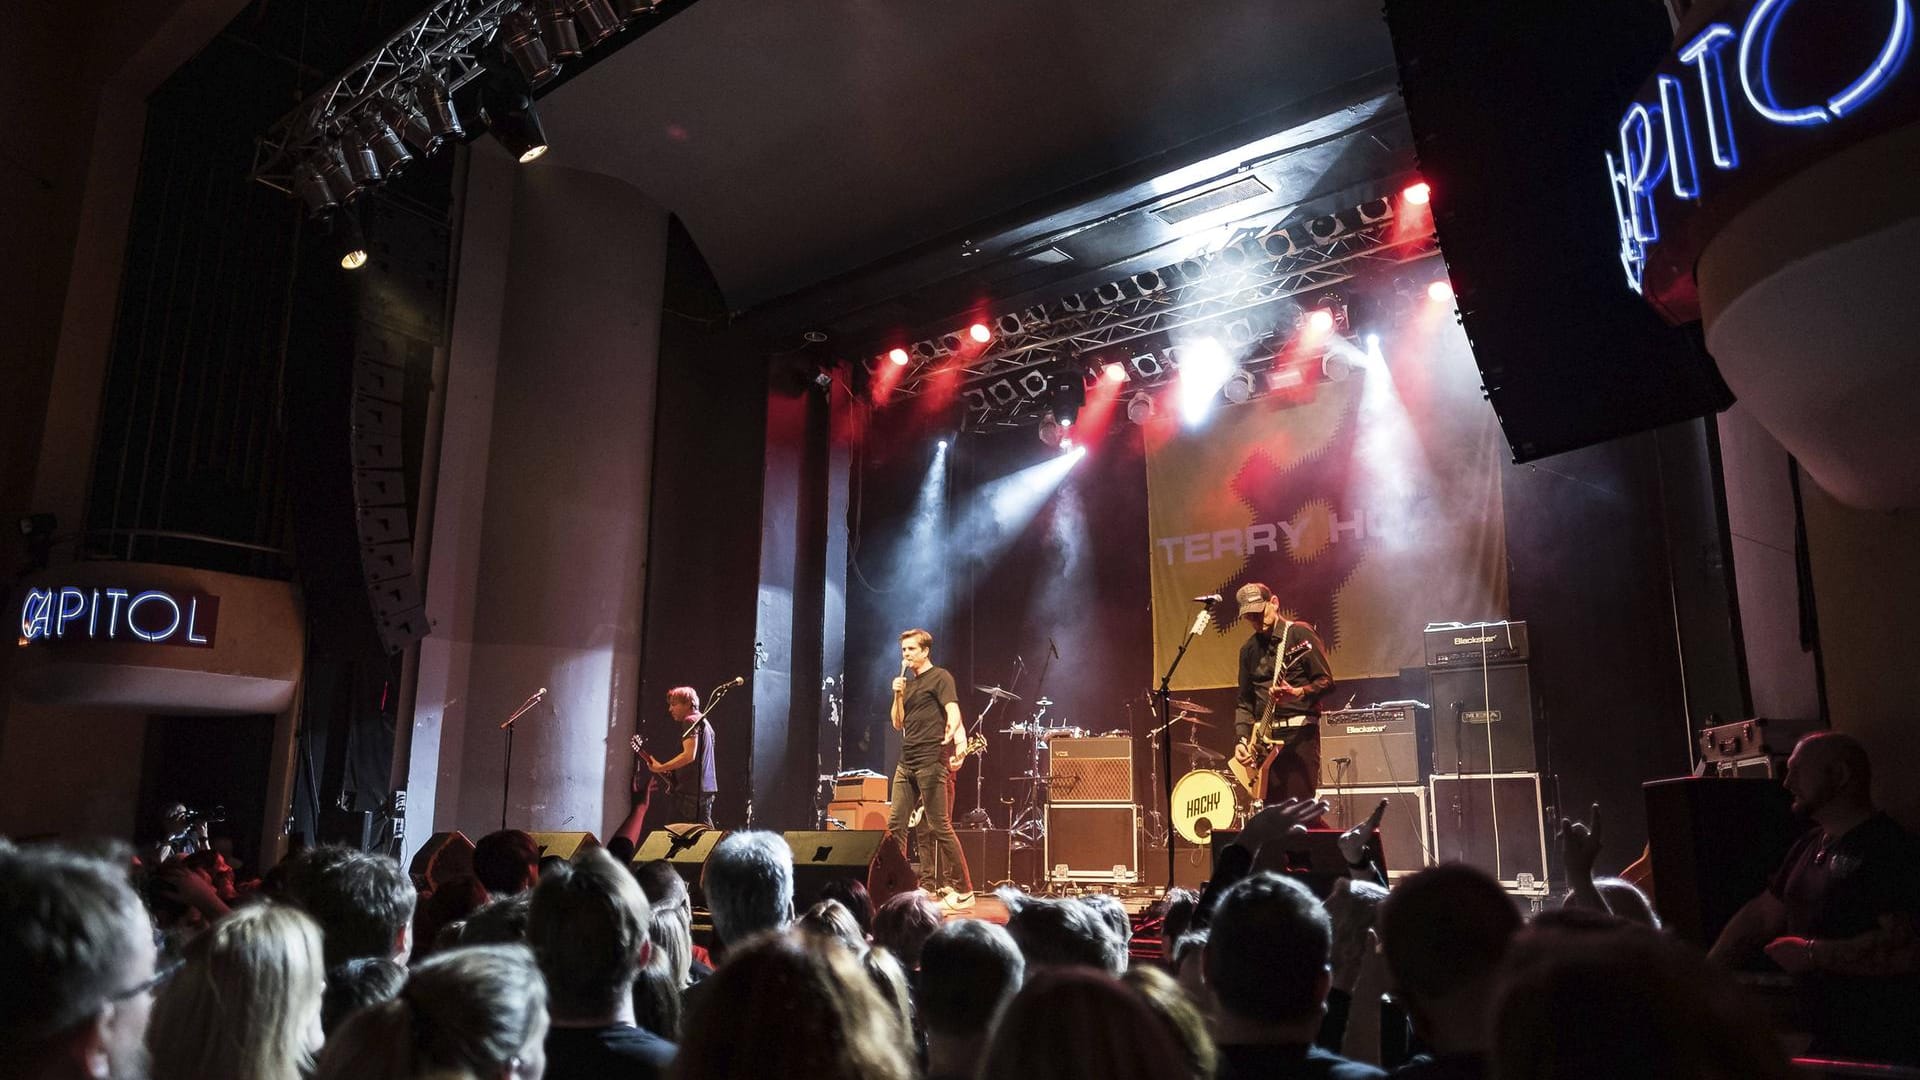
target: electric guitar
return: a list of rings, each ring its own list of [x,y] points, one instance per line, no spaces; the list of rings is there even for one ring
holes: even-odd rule
[[[1276,716],[1270,694],[1262,718],[1255,723],[1247,741],[1255,757],[1253,764],[1242,763],[1236,756],[1229,759],[1229,770],[1237,782],[1246,789],[1255,804],[1263,803],[1268,788],[1271,765],[1278,755],[1304,736],[1315,719],[1305,715]],[[1277,655],[1272,689],[1294,689],[1289,679],[1291,670],[1303,654],[1313,648],[1311,640],[1302,640],[1281,656]]]
[[[640,774],[644,772],[653,777],[656,786],[655,790],[663,794],[671,794],[676,786],[672,773],[653,773],[650,767],[652,759],[645,749],[645,744],[641,735],[635,733],[630,740],[630,746],[636,757],[635,768],[636,780],[643,780]]]
[[[987,742],[983,734],[976,733],[960,748],[957,754],[947,760],[950,774],[958,772],[964,765],[967,758],[985,753]],[[924,803],[915,808],[909,820],[909,828],[917,828],[924,817]]]

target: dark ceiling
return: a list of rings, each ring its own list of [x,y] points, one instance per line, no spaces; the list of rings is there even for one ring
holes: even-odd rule
[[[1392,48],[1374,0],[1284,4],[1275,0],[987,2],[961,6],[906,0],[824,0],[803,5],[702,0],[542,98],[554,164],[621,176],[686,223],[735,311],[752,311],[782,330],[823,323],[844,334],[899,318],[900,296],[913,293],[916,313],[966,306],[968,295],[1008,296],[1117,270],[1146,253],[1157,264],[1222,243],[1254,211],[1270,217],[1308,198],[1380,181],[1412,164],[1391,72]],[[1148,213],[1256,170],[1268,194],[1172,225]]]

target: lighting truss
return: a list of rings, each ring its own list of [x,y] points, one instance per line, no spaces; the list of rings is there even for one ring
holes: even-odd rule
[[[1081,310],[1048,304],[1043,317],[1021,319],[1017,331],[1006,317],[991,349],[961,363],[958,381],[975,425],[1015,423],[1036,408],[1030,395],[995,393],[996,387],[1018,385],[1024,373],[1064,358],[1091,355],[1103,349],[1248,312],[1345,282],[1367,271],[1428,258],[1439,251],[1432,230],[1395,238],[1393,218],[1387,216],[1319,243],[1229,269],[1214,263],[1202,279]],[[931,388],[940,358],[915,357],[915,367],[894,387],[894,394],[912,396]]]

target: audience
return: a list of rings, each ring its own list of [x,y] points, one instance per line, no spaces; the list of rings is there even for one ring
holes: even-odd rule
[[[543,1041],[548,1027],[546,987],[531,952],[522,945],[459,947],[415,965],[400,993],[392,1000],[354,1012],[328,1041],[313,1080],[408,1080],[441,1070],[465,1071],[485,1080],[539,1080],[544,1071]]]
[[[912,1031],[915,1017],[907,971],[888,949],[878,947],[863,948],[852,954],[858,957],[863,970],[883,1001],[890,1007],[903,1030]]]
[[[1216,1002],[1215,1029],[1219,1046],[1221,1080],[1256,1078],[1325,1078],[1355,1080],[1384,1076],[1382,1070],[1350,1061],[1313,1044],[1321,1026],[1331,984],[1332,927],[1327,913],[1306,887],[1291,879],[1263,870],[1243,879],[1221,893],[1213,912],[1203,963],[1206,981]]]
[[[1189,996],[1205,1014],[1212,1015],[1214,1008],[1211,992],[1206,986],[1203,963],[1209,932],[1203,928],[1185,932],[1175,941],[1168,958],[1170,967],[1176,979]]]
[[[1003,927],[983,920],[967,919],[947,922],[926,940],[921,951],[918,986],[920,1018],[926,1036],[927,1080],[970,1080],[985,1050],[989,1029],[997,1014],[1019,989],[1024,977],[1025,964],[1010,934]]]
[[[1162,902],[1161,945],[1163,956],[1171,957],[1174,943],[1191,928],[1198,904],[1198,894],[1189,889],[1177,886],[1168,889]]]
[[[677,1043],[681,1036],[685,1006],[685,987],[674,973],[673,962],[651,933],[665,920],[650,920],[650,938],[654,945],[653,953],[646,964],[638,971],[631,994],[634,1025],[667,1041]]]
[[[548,1075],[555,1080],[617,1076],[650,1078],[664,1075],[675,1051],[672,1043],[636,1025],[632,987],[652,953],[648,935],[649,910],[646,897],[631,874],[600,847],[585,847],[570,860],[548,868],[532,891],[528,937],[547,985],[550,1026],[545,1042]]]
[[[863,955],[868,949],[868,942],[850,911],[837,900],[825,899],[816,903],[796,921],[796,927],[803,931],[839,941],[847,946],[856,955]]]
[[[416,891],[395,860],[339,846],[328,846],[308,850],[290,859],[284,887],[285,898],[318,922],[323,937],[328,970],[357,957],[385,958],[404,965],[412,949],[412,924],[417,898]]]
[[[871,935],[874,907],[871,896],[864,882],[855,877],[836,877],[830,879],[821,889],[817,900],[836,900],[846,907],[858,924],[863,935]]]
[[[1126,949],[1124,940],[1116,936],[1111,924],[1095,909],[1079,900],[1028,896],[1011,889],[1002,889],[998,895],[1009,911],[1008,929],[1023,954],[1029,978],[1041,969],[1054,966],[1088,966],[1116,975],[1126,969]]]
[[[1139,994],[1106,971],[1083,965],[1059,965],[1030,974],[1025,986],[1006,1007],[994,1028],[977,1076],[985,1080],[1204,1080],[1206,1075],[1195,1072],[1173,1026]]]
[[[749,830],[732,832],[715,845],[703,868],[702,887],[708,901],[716,938],[724,948],[764,931],[783,929],[794,917],[792,851],[779,833]]]
[[[145,1040],[156,980],[156,953],[148,917],[123,870],[103,861],[54,849],[18,849],[0,840],[0,974],[0,1058],[12,1075],[32,1080],[75,1077],[139,1080],[147,1075]]]
[[[526,942],[531,903],[531,892],[518,892],[493,899],[476,911],[460,924],[457,943],[463,945],[519,944]]]
[[[1121,944],[1124,953],[1132,939],[1132,926],[1130,917],[1123,903],[1117,898],[1109,894],[1100,893],[1082,897],[1081,902],[1093,910],[1104,919],[1108,927]]]
[[[488,892],[475,876],[468,874],[450,879],[436,888],[418,904],[414,921],[412,958],[423,959],[439,947],[441,932],[447,927],[466,920],[488,901]]]
[[[649,935],[656,949],[668,949],[669,970],[674,973],[676,988],[681,989],[706,977],[713,970],[706,961],[705,950],[694,946],[691,933],[692,903],[686,884],[672,864],[664,860],[655,860],[635,868],[633,872],[648,900],[650,908]]]
[[[1205,1078],[1214,1078],[1217,1068],[1217,1050],[1209,1029],[1207,1018],[1194,999],[1187,994],[1173,976],[1157,967],[1134,964],[1122,977],[1122,981],[1139,994],[1149,1007],[1168,1023],[1178,1040],[1192,1075]]]
[[[153,1080],[201,1080],[210,1076],[234,1080],[303,1080],[325,1040],[320,1017],[325,980],[322,934],[315,922],[293,907],[257,903],[230,913],[186,944],[181,970],[160,988],[154,999],[147,1038]]]
[[[924,893],[914,889],[894,895],[876,910],[873,920],[873,945],[888,949],[910,970],[918,970],[921,951],[926,941],[942,924],[940,908]]]
[[[809,935],[773,932],[754,939],[740,939],[714,975],[702,984],[703,991],[688,1017],[673,1075],[678,1080],[759,1080],[788,1077],[798,1080],[908,1080],[915,1076],[911,1039],[847,949]]]
[[[362,957],[347,961],[327,973],[321,1016],[323,1030],[330,1036],[348,1015],[362,1008],[390,1000],[398,993],[406,978],[406,969],[390,960]]]
[[[473,872],[492,897],[498,898],[522,892],[532,887],[537,880],[541,855],[538,845],[531,835],[523,831],[503,829],[483,836],[476,844],[473,856]]]
[[[1408,1013],[1414,1032],[1431,1053],[1397,1071],[1396,1076],[1416,1080],[1475,1080],[1488,1075],[1487,1053],[1491,1039],[1491,1023],[1500,967],[1511,939],[1522,923],[1512,900],[1490,876],[1462,864],[1433,867],[1409,876],[1390,893],[1379,914],[1378,935],[1397,998]]]

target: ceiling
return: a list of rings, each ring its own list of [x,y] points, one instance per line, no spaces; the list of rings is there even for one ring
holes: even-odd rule
[[[999,260],[1048,230],[1081,232],[1120,209],[1214,182],[1181,167],[1210,158],[1231,177],[1234,154],[1285,131],[1287,145],[1316,149],[1327,160],[1300,171],[1269,201],[1276,205],[1327,190],[1323,175],[1353,147],[1326,148],[1333,132],[1363,139],[1410,165],[1391,72],[1393,55],[1376,0],[1281,4],[1270,0],[1221,0],[1173,5],[1145,0],[993,0],[962,6],[911,0],[821,0],[806,5],[702,0],[557,87],[540,102],[555,163],[622,177],[685,222],[735,311],[777,306],[837,281],[826,302],[840,311]],[[1142,249],[1110,236],[1095,261],[1108,265]],[[1372,135],[1387,112],[1396,126],[1382,138]],[[916,265],[876,274],[890,259]]]

